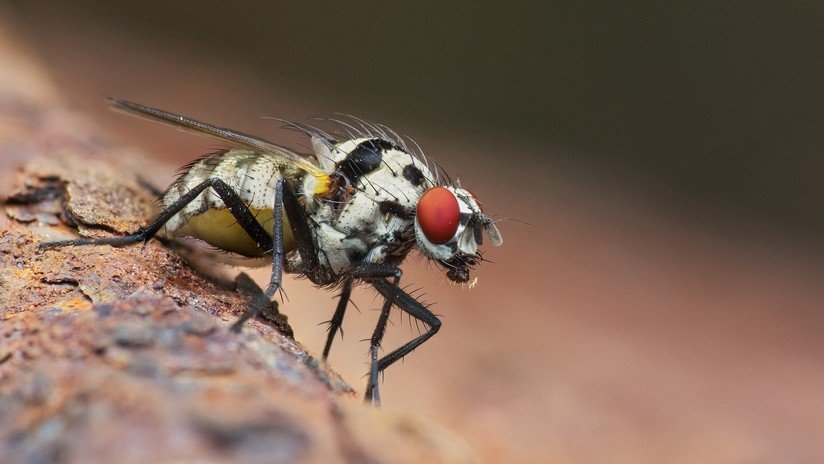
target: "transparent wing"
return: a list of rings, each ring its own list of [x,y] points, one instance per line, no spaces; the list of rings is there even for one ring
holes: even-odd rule
[[[250,135],[229,129],[218,127],[177,114],[124,100],[111,98],[106,101],[114,108],[121,111],[163,123],[184,130],[230,142],[237,145],[255,150],[272,154],[316,176],[323,176],[327,174],[311,160],[292,151],[287,148]]]

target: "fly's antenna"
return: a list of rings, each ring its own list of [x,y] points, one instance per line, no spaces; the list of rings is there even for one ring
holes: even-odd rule
[[[509,221],[521,223],[531,227],[535,226],[531,223],[520,219],[514,218],[499,218],[491,221],[494,224],[501,222]]]
[[[494,246],[500,246],[503,242],[501,234],[496,225],[497,221],[493,221],[492,218],[484,213],[477,213],[478,217],[482,225],[489,236]]]

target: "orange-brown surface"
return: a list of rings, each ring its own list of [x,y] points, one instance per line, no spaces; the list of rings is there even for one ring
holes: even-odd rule
[[[570,163],[549,148],[523,141],[451,140],[443,136],[413,133],[424,149],[475,191],[493,215],[530,222],[501,221],[504,245],[486,255],[492,262],[480,266],[478,286],[472,290],[447,284],[438,269],[410,259],[405,267],[404,282],[424,288],[444,322],[442,332],[388,372],[382,385],[386,411],[410,411],[444,424],[467,439],[490,462],[821,462],[824,458],[824,407],[820,397],[824,387],[824,267],[820,251],[789,239],[783,232],[737,216],[715,217],[699,209],[674,210],[650,183],[633,183],[626,173]],[[101,102],[106,94],[132,98],[274,139],[271,123],[256,119],[261,114],[302,119],[312,105],[244,72],[239,63],[225,63],[235,71],[230,77],[214,72],[216,63],[194,59],[174,50],[159,51],[116,33],[105,37],[111,46],[94,56],[70,53],[69,49],[91,46],[96,38],[72,35],[72,47],[60,47],[60,28],[40,36],[41,52],[52,69],[61,69],[57,86],[71,90],[72,101],[95,114],[99,123],[171,164],[180,164],[213,146],[211,142],[194,140],[146,123],[107,113]],[[362,312],[351,311],[344,324],[346,338],[334,342],[330,364],[361,392],[368,338],[377,305],[369,291],[354,296]],[[300,341],[318,354],[326,335],[320,322],[329,319],[334,303],[331,295],[299,280],[285,283],[289,300],[281,306]],[[386,346],[402,342],[415,332],[396,316]],[[157,75],[183,76],[197,85],[183,86],[184,78],[165,83]],[[123,53],[134,58],[129,64],[118,60]],[[161,186],[171,175],[158,172]],[[254,275],[264,282],[265,270]],[[211,98],[229,92],[232,98]]]

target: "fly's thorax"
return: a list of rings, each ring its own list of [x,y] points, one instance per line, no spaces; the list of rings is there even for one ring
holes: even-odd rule
[[[357,138],[333,145],[313,140],[318,160],[326,159],[333,170],[330,177],[335,180],[338,194],[334,199],[317,202],[307,209],[314,223],[320,225],[316,230],[318,247],[322,250],[320,259],[327,262],[336,273],[342,272],[362,262],[400,262],[407,253],[414,242],[413,222],[416,204],[420,196],[433,181],[430,171],[420,159],[385,140],[377,138]],[[304,180],[304,191],[311,189],[310,180]]]
[[[346,178],[353,188],[351,198],[343,205],[335,222],[336,228],[350,234],[359,234],[372,235],[376,239],[384,239],[395,232],[402,232],[412,226],[412,221],[418,200],[427,187],[432,177],[428,169],[420,159],[381,139],[357,139],[339,144],[340,151],[348,150],[347,154],[336,163],[336,172]]]

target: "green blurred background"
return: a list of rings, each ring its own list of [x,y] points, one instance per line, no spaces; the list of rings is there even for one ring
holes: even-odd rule
[[[817,2],[547,2],[483,5],[478,3],[398,2],[393,3],[84,1],[65,6],[39,2],[11,2],[21,18],[42,30],[44,17],[89,27],[102,23],[158,44],[167,43],[214,56],[215,62],[242,62],[262,79],[293,90],[303,100],[323,100],[328,107],[374,118],[390,113],[393,120],[413,120],[433,134],[448,133],[458,138],[492,138],[545,147],[566,160],[597,166],[641,183],[649,195],[663,197],[666,206],[727,221],[744,216],[815,244],[824,224],[824,63],[824,4]],[[533,162],[549,173],[550,160],[513,151],[500,154],[500,162],[523,164],[524,174],[540,175]]]

